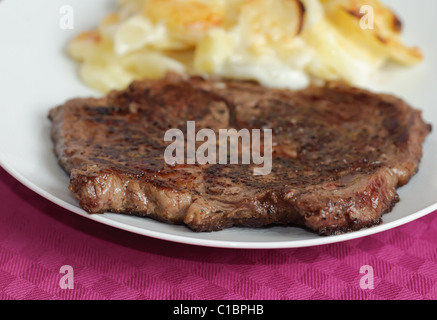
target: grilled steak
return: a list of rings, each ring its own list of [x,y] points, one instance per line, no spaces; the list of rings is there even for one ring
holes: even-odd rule
[[[74,99],[49,111],[49,117],[52,122],[52,138],[60,164],[70,176],[70,189],[77,198],[82,208],[90,213],[113,212],[143,216],[174,224],[184,224],[195,231],[216,231],[234,226],[259,227],[273,225],[288,225],[299,226],[323,235],[339,234],[382,223],[382,215],[390,211],[399,199],[396,188],[407,183],[417,171],[422,154],[422,143],[432,128],[422,120],[421,113],[394,96],[377,94],[344,85],[334,84],[297,91],[264,88],[253,82],[205,80],[199,77],[183,78],[171,73],[162,80],[147,80],[134,82],[125,91],[114,91],[103,98]],[[195,120],[197,129],[208,128],[215,130],[230,128],[271,128],[273,133],[273,160],[271,173],[267,175],[253,175],[254,164],[188,164],[169,166],[164,160],[164,151],[170,142],[164,142],[164,133],[171,128],[186,130],[188,120]]]

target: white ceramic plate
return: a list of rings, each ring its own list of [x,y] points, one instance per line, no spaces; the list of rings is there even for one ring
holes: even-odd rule
[[[98,222],[138,234],[176,242],[203,246],[237,248],[285,248],[321,245],[362,237],[397,227],[437,210],[437,167],[435,163],[437,152],[437,138],[435,132],[426,140],[423,159],[418,173],[408,185],[399,189],[401,201],[390,214],[384,216],[384,224],[375,227],[339,236],[321,237],[298,228],[288,227],[277,227],[262,229],[245,229],[235,228],[213,233],[194,233],[182,226],[167,225],[148,219],[114,214],[90,215],[83,211],[67,189],[68,178],[59,167],[53,154],[49,133],[50,124],[47,118],[48,109],[70,98],[80,96],[98,96],[99,94],[84,86],[76,76],[76,66],[64,53],[65,46],[71,37],[81,31],[94,27],[103,16],[115,8],[115,0],[69,0],[68,4],[74,11],[74,30],[63,30],[58,23],[63,15],[60,9],[67,3],[63,0],[0,0],[0,106],[1,110],[0,125],[0,164],[19,181],[42,196],[73,212]],[[409,69],[394,68],[370,87],[374,90],[396,94],[423,111],[424,118],[433,125],[437,124],[437,50],[435,32],[437,25],[434,15],[437,10],[437,1],[431,0],[410,1],[406,0],[384,1],[394,9],[406,24],[404,36],[405,42],[419,45],[424,51],[426,60],[422,65]]]

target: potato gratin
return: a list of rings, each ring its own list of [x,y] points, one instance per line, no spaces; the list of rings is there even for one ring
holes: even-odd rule
[[[134,80],[145,78],[160,79],[168,70],[184,74],[256,80],[264,86],[295,89],[303,88],[313,81],[341,80],[353,85],[360,85],[381,69],[384,64],[391,61],[405,65],[415,65],[423,59],[419,49],[405,46],[401,39],[401,23],[395,14],[377,0],[120,0],[118,11],[105,17],[96,29],[80,34],[71,41],[68,48],[69,55],[80,62],[80,77],[86,84],[103,92],[113,89],[123,89]]]

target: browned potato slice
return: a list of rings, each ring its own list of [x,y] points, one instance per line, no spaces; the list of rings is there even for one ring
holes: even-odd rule
[[[378,52],[399,63],[407,65],[412,65],[421,62],[423,58],[419,49],[405,46],[400,37],[402,24],[395,14],[377,0],[321,0],[325,8],[327,18],[338,27],[341,32],[358,43],[369,48],[369,50]]]
[[[167,28],[170,35],[188,46],[194,46],[211,28],[223,26],[224,20],[224,11],[225,7],[222,1],[212,0],[150,0],[145,2],[143,12],[144,16],[150,19],[154,23],[164,23]]]

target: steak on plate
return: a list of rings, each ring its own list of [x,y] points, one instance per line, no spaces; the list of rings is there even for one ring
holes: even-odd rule
[[[396,189],[407,183],[417,171],[422,154],[422,144],[432,128],[422,120],[421,113],[394,96],[378,94],[340,84],[331,84],[321,87],[315,86],[299,91],[269,89],[252,82],[208,80],[198,77],[183,78],[170,73],[164,79],[136,81],[123,91],[114,91],[102,98],[76,98],[50,110],[49,117],[52,123],[51,136],[59,163],[70,176],[70,189],[83,209],[90,213],[110,212],[142,216],[173,224],[184,224],[195,231],[216,231],[234,226],[258,227],[274,225],[289,225],[302,227],[322,235],[332,235],[361,229],[381,223],[383,214],[390,212],[399,199]],[[273,135],[272,173],[265,175],[253,175],[254,164],[185,164],[170,166],[164,160],[164,152],[169,143],[164,141],[164,133],[171,128],[186,130],[188,120],[196,121],[196,129],[207,128],[215,130],[230,128],[240,129],[271,128]]]

